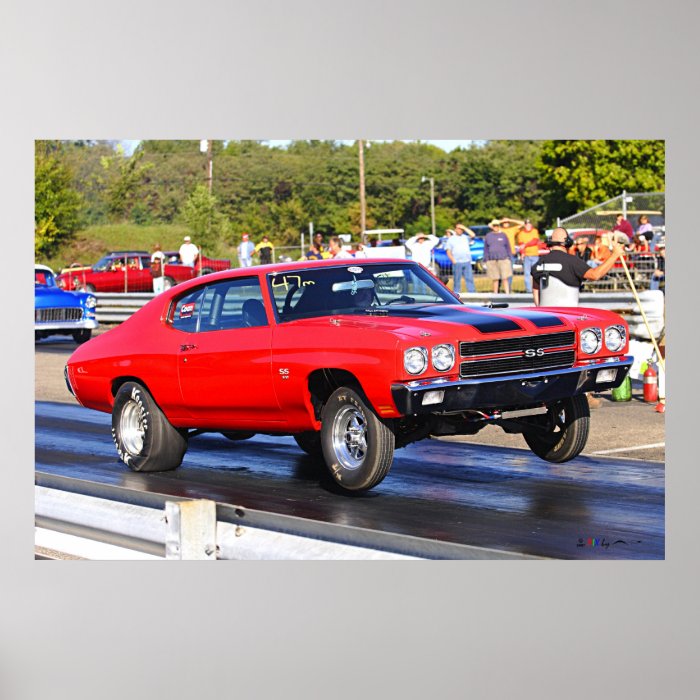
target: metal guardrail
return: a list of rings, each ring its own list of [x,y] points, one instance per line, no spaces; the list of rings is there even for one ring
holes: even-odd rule
[[[52,533],[64,537],[52,539],[52,549],[74,557],[102,559],[100,544],[106,550],[117,548],[123,558],[131,553],[166,559],[237,560],[307,559],[313,560],[499,559],[536,559],[540,557],[421,538],[299,518],[195,499],[173,499],[167,496],[62,476],[37,472],[35,491],[35,522],[39,547],[39,533]]]
[[[583,292],[579,299],[579,306],[611,310],[621,314],[630,325],[630,336],[643,340],[651,339],[642,318],[639,306],[631,292]],[[154,297],[154,293],[96,293],[97,305],[96,310],[97,318],[100,323],[120,323],[124,321]],[[665,298],[663,292],[656,290],[639,292],[640,300],[642,304],[654,337],[658,339],[662,335],[665,324]],[[485,304],[492,303],[506,303],[514,307],[533,306],[532,296],[526,293],[504,294],[481,293],[471,294],[462,293],[460,298],[467,303]]]

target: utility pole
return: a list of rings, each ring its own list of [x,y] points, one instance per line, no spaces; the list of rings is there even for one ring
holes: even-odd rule
[[[212,194],[213,174],[213,140],[208,140],[207,143],[208,174],[208,190],[210,195]]]
[[[364,154],[364,140],[358,140],[359,160],[360,193],[361,242],[365,244],[366,216],[365,183]]]
[[[432,235],[435,236],[436,235],[435,212],[435,206],[434,202],[435,198],[434,191],[434,178],[432,177],[428,178],[423,176],[421,181],[424,182],[429,179],[430,185],[430,191],[431,213],[431,217]]]

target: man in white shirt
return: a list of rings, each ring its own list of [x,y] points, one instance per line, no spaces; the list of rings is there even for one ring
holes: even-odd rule
[[[179,250],[179,256],[183,265],[194,267],[199,254],[199,250],[196,245],[192,244],[190,236],[185,236],[184,241]]]
[[[457,294],[461,294],[461,284],[462,278],[464,278],[467,292],[475,293],[475,287],[473,278],[471,254],[470,249],[470,239],[475,238],[475,233],[467,227],[461,224],[457,224],[454,231],[454,235],[450,236],[445,243],[445,249],[449,258],[453,264],[453,291]]]
[[[239,260],[239,267],[251,267],[253,263],[252,257],[255,250],[255,246],[252,241],[249,240],[249,236],[247,233],[243,233],[241,242],[237,247],[237,253]]]
[[[423,233],[419,233],[406,241],[405,244],[411,253],[411,259],[421,264],[430,270],[431,268],[431,254],[434,247],[438,244],[439,240],[435,235],[427,235]]]
[[[349,259],[354,257],[353,255],[343,248],[341,239],[337,236],[333,236],[329,241],[329,251],[332,257],[336,259]]]

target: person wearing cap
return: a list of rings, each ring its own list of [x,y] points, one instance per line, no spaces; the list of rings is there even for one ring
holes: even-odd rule
[[[191,237],[188,235],[184,237],[183,242],[179,250],[179,255],[181,263],[190,267],[194,267],[199,255],[199,248],[191,242]]]
[[[427,235],[421,232],[410,238],[405,241],[405,245],[411,254],[411,259],[421,264],[428,269],[431,269],[431,256],[433,248],[439,243],[439,239],[435,236],[431,234]]]
[[[462,278],[464,278],[467,292],[473,293],[476,291],[473,277],[471,251],[470,249],[471,241],[475,236],[475,233],[467,227],[461,224],[457,224],[452,234],[447,240],[444,245],[445,250],[449,258],[453,265],[453,291],[457,294],[461,294],[461,286]]]
[[[665,242],[661,239],[656,245],[655,250],[656,254],[654,262],[654,270],[651,277],[650,284],[650,290],[659,290],[663,287],[663,291],[665,291]]]
[[[255,250],[255,246],[252,241],[249,240],[249,234],[243,232],[241,242],[237,247],[237,253],[239,261],[239,267],[250,267],[253,263],[252,257]]]

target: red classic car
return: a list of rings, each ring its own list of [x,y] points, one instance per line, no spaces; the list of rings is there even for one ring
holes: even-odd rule
[[[325,461],[332,479],[346,491],[364,491],[380,483],[392,465],[394,449],[430,436],[472,435],[487,425],[497,425],[511,433],[522,433],[528,446],[543,459],[558,463],[574,458],[584,448],[590,427],[586,392],[620,386],[631,365],[625,321],[615,313],[582,308],[505,308],[465,304],[421,265],[403,260],[329,260],[269,265],[218,273],[184,283],[156,297],[127,321],[76,349],[64,369],[68,386],[81,405],[112,414],[112,434],[120,458],[134,471],[172,470],[181,464],[190,436],[206,431],[220,432],[234,440],[260,433],[293,435],[301,449]]]
[[[151,274],[151,255],[146,251],[118,251],[107,254],[91,267],[83,268],[68,268],[55,278],[59,286],[65,290],[78,290],[90,292],[153,292],[153,280]],[[209,258],[205,256],[193,267],[181,265],[177,252],[166,253],[168,263],[164,267],[165,283],[165,290],[179,283],[201,275],[230,268],[230,261]]]

